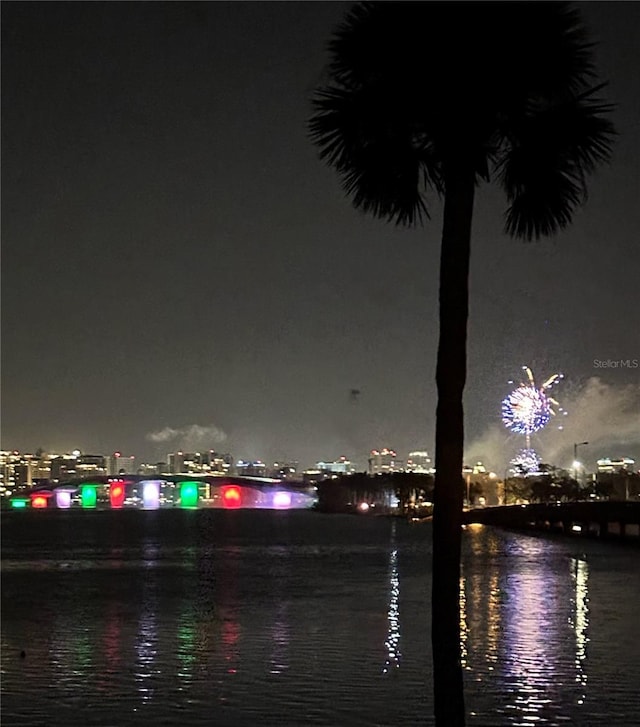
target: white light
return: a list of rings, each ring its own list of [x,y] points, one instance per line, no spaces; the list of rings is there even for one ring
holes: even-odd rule
[[[58,508],[62,509],[66,509],[70,508],[71,504],[71,492],[64,490],[56,490],[56,504]]]
[[[369,504],[365,502],[363,502],[358,506],[360,510],[364,512],[368,511],[369,507]]]
[[[160,502],[160,481],[145,481],[143,484],[143,509],[152,509],[150,510],[158,509]]]
[[[582,527],[579,525],[573,525],[572,527],[572,531],[575,532],[580,532],[582,531]]]

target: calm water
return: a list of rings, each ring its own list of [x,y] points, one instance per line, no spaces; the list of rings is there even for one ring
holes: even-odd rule
[[[306,511],[6,512],[2,517],[2,725],[112,725],[304,726],[432,724],[430,646],[430,527],[382,518],[324,515]],[[463,631],[467,707],[470,725],[640,725],[640,619],[638,615],[640,573],[638,549],[573,539],[545,539],[477,527],[464,532]]]

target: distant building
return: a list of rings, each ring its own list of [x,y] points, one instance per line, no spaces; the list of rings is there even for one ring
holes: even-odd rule
[[[275,462],[269,473],[269,476],[275,479],[288,480],[294,480],[298,479],[299,461],[282,461],[280,462]]]
[[[136,474],[147,476],[150,476],[164,474],[167,472],[167,464],[164,462],[159,462],[154,464],[152,463],[140,463],[137,468]]]
[[[73,455],[57,455],[52,457],[51,462],[51,468],[50,472],[52,481],[59,482],[76,478],[78,475],[76,467],[77,461],[77,457]]]
[[[218,474],[231,473],[233,469],[234,458],[229,454],[222,454],[211,450],[201,452],[184,452],[180,451],[173,453],[169,453],[167,457],[167,463],[168,471],[173,474]]]
[[[310,468],[302,472],[302,479],[305,484],[310,485],[314,485],[326,478],[326,473],[324,473],[320,470],[316,468]]]
[[[355,469],[350,460],[348,460],[345,456],[341,456],[339,459],[332,461],[320,461],[316,463],[316,469],[325,474],[332,475],[349,475],[354,473]]]
[[[14,489],[20,487],[30,487],[40,482],[46,481],[51,478],[51,465],[52,455],[45,454],[42,450],[37,450],[35,454],[23,453],[13,449],[13,451],[0,451],[0,497],[5,496]]]
[[[106,475],[107,473],[106,458],[102,455],[81,454],[76,459],[76,477],[85,477],[93,475]]]
[[[135,459],[134,455],[128,456],[123,455],[119,452],[116,452],[106,458],[106,464],[107,474],[110,476],[115,476],[121,474],[137,474]]]
[[[410,452],[406,464],[405,471],[420,474],[432,474],[436,471],[433,467],[432,461],[427,451],[422,450]]]
[[[204,473],[208,472],[212,474],[231,474],[233,471],[234,463],[234,459],[231,454],[227,453],[223,454],[210,449],[204,456],[202,465]]]
[[[167,456],[167,460],[168,472],[171,474],[178,474],[184,472],[184,453],[181,451],[173,453],[169,453]]]
[[[236,462],[236,471],[239,476],[256,477],[266,477],[266,464],[260,460],[252,461],[245,461],[241,459]]]
[[[4,496],[16,487],[15,476],[15,465],[20,461],[19,452],[15,451],[3,450],[0,453],[0,495]]]
[[[371,475],[400,471],[402,469],[400,465],[397,461],[397,456],[395,451],[389,448],[385,448],[381,450],[372,450],[368,459],[368,472]]]
[[[612,473],[629,471],[636,462],[632,459],[625,457],[614,459],[608,457],[597,460],[598,473]]]

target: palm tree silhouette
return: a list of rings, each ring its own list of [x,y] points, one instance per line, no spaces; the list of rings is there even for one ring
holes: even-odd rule
[[[309,130],[323,160],[337,171],[355,207],[401,225],[414,225],[429,217],[428,193],[444,197],[439,299],[440,338],[437,357],[436,466],[433,531],[432,630],[435,723],[448,727],[465,724],[459,633],[459,589],[463,483],[463,392],[465,383],[470,241],[475,186],[494,178],[506,192],[505,231],[514,237],[528,239],[553,234],[566,227],[586,195],[585,177],[610,156],[614,127],[606,116],[611,107],[598,99],[591,45],[577,11],[566,3],[402,2],[364,2],[352,7],[330,41],[326,80],[314,95]]]

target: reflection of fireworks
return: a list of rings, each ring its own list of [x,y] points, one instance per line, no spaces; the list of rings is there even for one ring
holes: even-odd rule
[[[502,420],[505,426],[515,433],[525,434],[529,438],[531,434],[540,430],[547,425],[551,417],[556,414],[551,405],[555,405],[559,411],[563,411],[556,400],[550,397],[546,392],[555,384],[563,378],[563,374],[555,374],[548,379],[539,388],[535,382],[531,369],[525,366],[523,370],[527,373],[527,382],[522,383],[505,398],[502,403]]]
[[[530,448],[523,448],[518,453],[510,462],[512,470],[515,474],[526,475],[534,474],[538,473],[541,460],[535,450]]]

